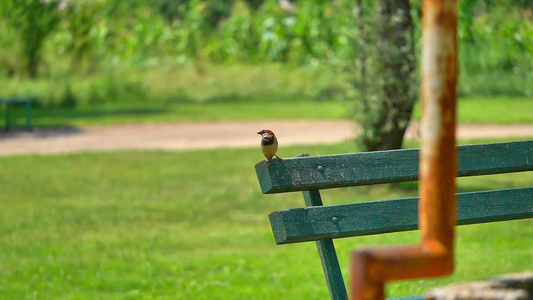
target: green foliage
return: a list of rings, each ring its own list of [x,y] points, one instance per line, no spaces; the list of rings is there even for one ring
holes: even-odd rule
[[[22,51],[26,66],[26,70],[30,77],[36,78],[42,52],[43,46],[46,39],[56,28],[60,22],[60,18],[58,10],[59,2],[56,0],[45,1],[37,0],[5,0],[3,3],[4,9],[2,9],[4,16],[8,23],[19,32],[22,46]]]
[[[72,58],[72,66],[76,69],[80,70],[84,69],[83,63],[87,60],[94,58],[95,53],[95,43],[93,35],[93,31],[101,20],[102,16],[100,12],[101,10],[98,4],[89,4],[86,2],[75,2],[67,6],[64,17],[66,30],[64,31],[65,39],[65,48],[66,52],[70,54]]]
[[[182,11],[182,7],[187,4],[190,0],[147,0],[148,4],[150,5],[159,13],[170,23],[174,22],[174,21],[183,16],[181,13]]]
[[[93,74],[106,80],[110,68],[139,73],[146,67],[160,67],[163,73],[166,65],[195,66],[200,74],[205,64],[239,65],[246,64],[262,65],[272,62],[286,65],[290,68],[326,68],[331,72],[349,76],[355,91],[359,89],[363,80],[378,82],[371,72],[378,69],[378,58],[372,58],[377,35],[375,23],[376,1],[365,0],[365,37],[359,36],[356,27],[360,20],[355,9],[355,2],[346,0],[324,1],[295,1],[294,11],[283,10],[277,0],[246,0],[225,1],[203,0],[134,0],[64,1],[60,10],[56,1],[22,0],[0,1],[0,76],[22,76],[28,68],[29,57],[42,58],[37,62],[41,76],[56,78]],[[460,92],[464,95],[532,95],[531,65],[533,65],[533,20],[527,2],[513,1],[478,1],[461,1],[460,46]],[[359,40],[368,46],[368,78],[364,79],[355,73],[356,59],[361,50]],[[420,34],[420,0],[411,2],[416,42]],[[38,34],[38,39],[23,38]],[[36,31],[29,32],[30,26],[35,26]],[[31,14],[39,18],[25,18]],[[417,41],[417,54],[421,48]]]
[[[312,102],[316,99],[325,100],[345,100],[347,96],[349,84],[344,82],[344,76],[330,72],[326,69],[290,68],[282,65],[270,64],[259,67],[247,65],[226,66],[203,64],[200,71],[194,66],[185,66],[170,62],[164,67],[143,67],[141,73],[138,66],[109,68],[105,73],[73,76],[61,76],[31,80],[21,78],[16,80],[0,78],[0,83],[3,87],[2,94],[8,96],[20,96],[37,98],[37,104],[47,107],[53,107],[65,97],[65,91],[69,89],[79,105],[86,106],[93,104],[112,103],[177,103],[183,100],[200,103],[213,102],[217,99],[221,102],[256,102],[258,98],[267,101],[277,101],[281,102],[285,99],[300,99]]]
[[[478,5],[471,27],[474,37],[472,41],[460,44],[460,93],[474,95],[496,95],[500,94],[533,96],[533,79],[532,75],[533,55],[533,18],[526,15],[531,14],[531,10],[523,11],[513,5],[500,3],[501,5],[497,10],[494,6],[490,11],[481,10]]]

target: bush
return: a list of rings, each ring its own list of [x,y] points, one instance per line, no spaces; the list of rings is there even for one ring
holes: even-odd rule
[[[1,97],[14,91],[22,93],[39,93],[44,103],[59,103],[65,92],[65,84],[54,79],[76,77],[73,81],[72,92],[81,105],[111,101],[137,101],[141,98],[160,93],[149,85],[161,85],[144,73],[147,67],[165,74],[168,65],[181,69],[183,74],[192,65],[195,70],[192,76],[202,81],[201,73],[204,65],[222,65],[242,69],[244,65],[255,65],[269,69],[272,63],[286,66],[283,72],[297,72],[290,78],[296,78],[301,69],[314,68],[316,72],[324,71],[349,81],[337,82],[344,86],[350,82],[361,82],[362,78],[354,71],[358,50],[357,17],[354,11],[355,2],[350,0],[321,1],[295,1],[295,11],[282,9],[277,0],[227,0],[223,5],[214,0],[186,0],[172,1],[173,7],[168,0],[134,0],[68,1],[65,9],[51,11],[50,19],[59,18],[59,24],[50,21],[42,46],[41,77],[34,83],[36,90],[29,92],[25,90],[29,83],[22,83],[22,87],[12,86],[21,82],[25,70],[24,45],[21,35],[24,31],[22,26],[6,26],[12,23],[8,4],[20,1],[31,4],[33,0],[0,1],[0,77],[14,79],[9,89],[2,89]],[[533,12],[523,1],[489,1],[473,0],[461,2],[460,45],[460,93],[464,95],[495,94],[532,95],[531,66],[533,62]],[[416,36],[420,36],[420,0],[412,1]],[[238,90],[250,88],[239,86],[215,90],[227,94],[247,94]],[[375,43],[376,27],[368,25],[368,44]],[[191,98],[206,98],[210,91],[198,91],[201,95],[190,95]],[[364,0],[365,6],[375,10],[375,1]],[[44,81],[51,83],[54,91],[41,86]],[[122,68],[135,75],[121,73]],[[323,88],[329,84],[315,83]],[[307,94],[316,96],[316,90]],[[158,87],[168,91],[171,87]]]

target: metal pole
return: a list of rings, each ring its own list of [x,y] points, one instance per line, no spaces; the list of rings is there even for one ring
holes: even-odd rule
[[[420,158],[420,180],[419,227],[421,235],[421,244],[416,246],[364,249],[353,251],[351,262],[351,287],[352,299],[385,299],[384,287],[385,281],[449,275],[453,270],[454,233],[456,208],[455,191],[455,177],[457,165],[455,142],[455,116],[457,69],[457,0],[425,0],[423,4],[423,39],[422,62],[422,82],[421,91],[423,103],[422,126],[422,144]]]

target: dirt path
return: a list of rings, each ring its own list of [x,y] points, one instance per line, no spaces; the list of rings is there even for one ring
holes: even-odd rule
[[[226,122],[177,123],[169,124],[134,124],[107,126],[99,126],[76,128],[37,128],[31,133],[20,130],[8,132],[0,131],[0,157],[15,154],[40,153],[69,153],[73,152],[130,149],[164,149],[171,150],[204,149],[223,147],[254,147],[258,145],[259,139],[255,132],[268,128],[276,132],[281,145],[294,145],[324,143],[337,143],[354,137],[353,124],[347,121],[234,121]],[[525,125],[504,125],[471,124],[458,126],[458,138],[471,138],[533,137],[533,124]],[[408,129],[407,138],[417,138],[419,125],[415,124]]]

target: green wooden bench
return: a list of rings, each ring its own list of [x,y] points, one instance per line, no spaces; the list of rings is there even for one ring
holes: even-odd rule
[[[0,104],[5,104],[5,129],[8,130],[11,128],[11,121],[10,114],[11,106],[24,106],[25,110],[26,118],[26,127],[28,131],[32,131],[31,116],[31,104],[33,101],[33,99],[25,98],[10,98],[8,99],[0,99]]]
[[[347,293],[332,239],[413,230],[417,229],[418,218],[417,197],[384,201],[367,202],[339,205],[323,206],[319,190],[333,188],[416,181],[418,177],[418,149],[409,149],[313,157],[306,155],[282,160],[262,161],[255,166],[262,193],[267,194],[302,191],[306,207],[276,211],[269,216],[276,244],[286,244],[312,241],[316,241],[331,299],[347,299]],[[529,218],[533,218],[533,187],[519,188],[464,193],[458,194],[457,225],[463,225]],[[533,171],[533,140],[527,141],[462,146],[458,147],[458,177],[473,176],[529,171]],[[422,299],[422,296],[410,296],[403,299]]]

